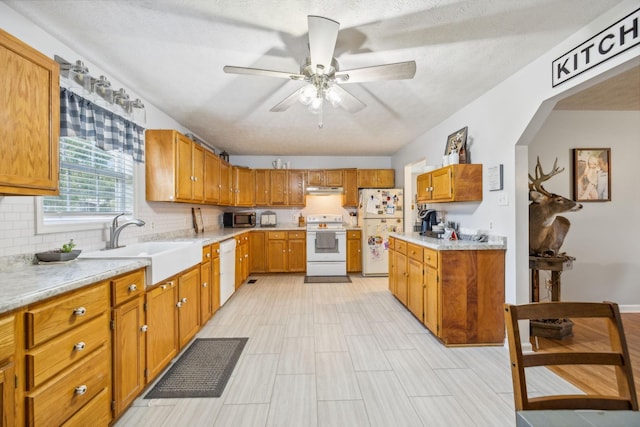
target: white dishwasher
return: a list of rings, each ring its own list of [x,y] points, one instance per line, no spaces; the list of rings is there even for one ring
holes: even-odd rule
[[[232,238],[221,242],[220,247],[220,305],[222,306],[231,296],[235,291],[235,258],[236,240]]]

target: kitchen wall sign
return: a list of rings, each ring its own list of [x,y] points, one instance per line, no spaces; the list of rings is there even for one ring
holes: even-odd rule
[[[602,31],[559,57],[552,62],[552,87],[555,87],[600,64],[640,44],[640,33],[639,28],[640,12],[639,8]]]
[[[573,187],[573,195],[575,201],[582,202],[596,202],[611,201],[611,148],[574,148]]]

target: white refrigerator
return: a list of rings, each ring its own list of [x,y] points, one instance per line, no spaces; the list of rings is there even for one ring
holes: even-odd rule
[[[389,233],[403,231],[403,189],[361,189],[359,193],[358,218],[358,223],[362,230],[362,246],[363,276],[388,276],[388,263]]]

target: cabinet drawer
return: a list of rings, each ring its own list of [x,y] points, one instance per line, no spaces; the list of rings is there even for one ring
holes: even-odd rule
[[[291,239],[302,239],[306,238],[306,233],[301,231],[289,231],[288,234],[288,238]]]
[[[27,389],[32,390],[74,363],[85,358],[98,349],[108,343],[109,337],[109,321],[106,313],[105,313],[63,335],[27,352],[26,356],[27,378]]]
[[[438,264],[438,251],[431,249],[427,248],[423,248],[423,255],[424,263],[431,267],[436,268],[437,268]]]
[[[286,232],[284,231],[271,231],[269,232],[268,233],[268,239],[279,239],[277,240],[285,239],[286,237]]]
[[[60,425],[91,400],[104,389],[108,387],[108,373],[110,359],[108,349],[104,346],[103,349],[94,353],[69,369],[65,371],[46,385],[27,395],[26,399],[27,426]]]
[[[42,304],[35,305],[29,308],[25,315],[26,323],[26,334],[27,348],[31,348],[74,327],[81,325],[98,316],[109,309],[108,282],[103,282],[98,285],[92,286]]]
[[[211,246],[209,245],[202,247],[202,263],[204,263],[211,260],[212,257]]]
[[[112,294],[112,302],[115,307],[126,301],[139,295],[143,295],[145,290],[144,285],[144,270],[138,270],[111,280]]]
[[[11,315],[0,319],[0,362],[9,359],[14,356],[15,350],[15,338],[14,315]]]
[[[407,254],[410,258],[418,261],[421,262],[423,261],[423,247],[415,244],[408,243],[407,246]]]
[[[108,388],[105,388],[87,404],[83,407],[61,426],[64,427],[83,427],[92,425],[95,426],[107,426],[111,421],[110,396]]]
[[[215,258],[219,257],[220,253],[220,243],[216,242],[211,245],[211,250],[212,258]]]
[[[359,230],[348,230],[347,233],[347,239],[360,239],[361,237],[361,231]]]
[[[395,251],[406,255],[407,251],[407,242],[400,240],[395,239],[394,248]]]

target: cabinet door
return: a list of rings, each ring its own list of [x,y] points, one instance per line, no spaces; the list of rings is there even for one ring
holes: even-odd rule
[[[267,244],[268,246],[268,253],[267,257],[268,263],[268,272],[287,272],[287,263],[288,255],[287,240],[283,238],[284,239],[269,239]]]
[[[255,197],[255,181],[252,169],[237,167],[233,167],[234,177],[234,204],[237,206],[253,206]]]
[[[268,206],[270,203],[270,170],[261,169],[254,171],[255,193],[255,206]]]
[[[193,181],[192,164],[192,141],[182,134],[176,133],[175,150],[176,174],[174,178],[176,182],[176,200],[189,201],[192,199],[192,185]]]
[[[59,123],[60,105],[59,82],[59,67],[56,62],[0,29],[0,62],[2,69],[0,76],[0,99],[2,122],[1,128],[2,140],[2,161],[0,165],[0,193],[28,195],[57,195],[59,174]]]
[[[306,175],[304,170],[288,170],[288,206],[305,206],[305,175]]]
[[[422,322],[423,320],[424,291],[423,278],[423,266],[422,262],[411,258],[407,259],[407,286],[408,290],[407,297],[407,307],[414,315],[417,318]]]
[[[191,143],[192,151],[192,189],[191,200],[195,202],[203,202],[204,200],[205,189],[204,170],[204,164],[205,152],[204,148],[193,142]]]
[[[199,295],[200,285],[199,274],[200,272],[199,267],[195,267],[180,276],[178,280],[178,302],[179,306],[178,315],[178,320],[179,340],[180,348],[184,347],[198,331],[200,325],[199,318]]]
[[[212,296],[212,287],[211,278],[212,264],[210,260],[206,262],[201,263],[200,268],[200,324],[203,325],[210,319],[213,313]]]
[[[15,396],[15,367],[13,362],[0,366],[0,427],[13,427],[15,424]]]
[[[407,295],[408,291],[407,286],[407,259],[406,255],[398,252],[394,252],[394,267],[395,289],[395,295],[401,303],[402,302],[406,307],[407,303]]]
[[[114,409],[114,417],[117,418],[142,391],[145,385],[144,371],[145,367],[146,330],[143,297],[138,297],[113,309],[111,318],[114,323],[113,338],[113,381]]]
[[[307,185],[310,186],[322,186],[326,185],[325,182],[325,171],[323,170],[307,170]]]
[[[429,266],[425,264],[424,275],[425,290],[424,295],[424,318],[423,320],[425,325],[434,335],[439,336],[439,303],[438,278],[437,269]]]
[[[376,184],[377,188],[393,188],[395,185],[395,169],[381,169],[377,171]]]
[[[388,266],[388,288],[392,295],[396,295],[396,285],[395,262],[395,253],[394,248],[395,238],[391,237],[389,239]]]
[[[212,313],[214,313],[219,309],[220,305],[220,254],[219,243],[213,243],[212,246],[212,267],[211,271],[212,277]]]
[[[288,182],[287,178],[288,176],[286,170],[270,170],[270,205],[276,206],[283,205],[287,205],[288,195]]]
[[[432,181],[431,177],[432,177],[431,173],[425,173],[417,176],[417,201],[421,203],[427,202],[431,200],[432,196]]]
[[[218,203],[220,196],[220,158],[208,150],[205,150],[205,157],[204,172],[205,176],[204,181],[204,201],[207,203]]]
[[[358,197],[357,174],[357,169],[345,169],[343,172],[343,187],[344,191],[343,196],[343,206],[348,207],[354,207],[358,205]]]
[[[373,169],[357,169],[357,188],[375,188],[377,185],[377,170]]]
[[[444,200],[451,199],[453,195],[452,190],[452,167],[447,167],[436,170],[431,173],[432,177],[432,183],[433,189],[432,196],[433,200]]]
[[[333,187],[339,187],[343,186],[343,170],[339,169],[331,169],[325,171],[325,185]],[[307,184],[310,185],[312,184]]]
[[[231,185],[231,171],[232,173],[231,165],[227,162],[220,160],[220,205],[224,205],[226,206],[231,205],[232,200],[231,199],[232,190]]]
[[[361,242],[361,232],[356,230],[352,230],[347,232],[347,272],[358,272],[362,271]]]
[[[176,279],[172,279],[149,289],[146,294],[146,316],[148,328],[146,340],[146,350],[147,384],[155,379],[177,354],[179,350],[177,332],[177,309],[176,305],[177,293]]]
[[[288,272],[306,272],[306,239],[288,239]]]
[[[262,273],[267,272],[266,253],[266,233],[261,231],[252,231],[249,237],[250,269],[250,273]]]

